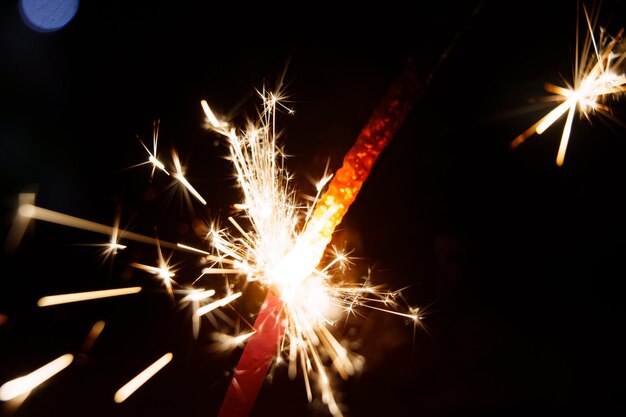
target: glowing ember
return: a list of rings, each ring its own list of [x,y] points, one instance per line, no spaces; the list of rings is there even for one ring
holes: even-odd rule
[[[342,415],[331,388],[330,372],[335,372],[344,379],[355,373],[363,359],[348,351],[330,330],[339,315],[353,314],[359,306],[384,311],[418,322],[417,309],[404,303],[398,292],[384,291],[376,287],[341,283],[333,274],[344,271],[350,260],[347,254],[330,246],[329,254],[333,256],[324,266],[320,264],[336,226],[340,223],[368,176],[377,157],[403,122],[421,88],[412,70],[407,70],[391,87],[387,95],[364,128],[335,175],[324,174],[317,186],[317,195],[308,209],[295,201],[296,194],[285,166],[285,157],[277,141],[275,122],[277,109],[293,112],[282,104],[283,96],[280,87],[275,91],[258,91],[263,103],[259,121],[249,122],[246,130],[240,131],[219,119],[203,100],[202,105],[210,128],[226,138],[243,200],[233,206],[243,213],[240,220],[228,217],[234,233],[212,224],[206,237],[211,248],[199,248],[181,243],[172,243],[120,229],[118,216],[113,227],[35,206],[35,195],[24,195],[18,210],[18,220],[11,245],[17,244],[30,220],[35,219],[109,235],[109,242],[102,244],[108,257],[127,247],[120,241],[129,240],[157,246],[156,265],[132,262],[131,266],[153,275],[160,280],[173,300],[181,293],[180,305],[192,307],[193,336],[198,337],[201,318],[206,318],[216,325],[214,316],[224,318],[219,309],[232,303],[242,296],[247,284],[256,280],[268,290],[266,299],[253,327],[236,335],[218,334],[213,337],[219,350],[227,350],[247,343],[223,404],[221,416],[245,416],[251,409],[271,363],[287,363],[289,378],[295,378],[300,366],[309,402],[313,399],[316,385],[332,415]],[[177,272],[170,263],[172,255],[164,256],[162,248],[185,251],[200,256],[204,268],[192,285],[211,276],[220,275],[233,278],[225,285],[226,294],[214,300],[215,289],[183,287],[174,278]],[[158,170],[172,177],[202,204],[207,203],[187,179],[177,154],[172,152],[172,168],[156,157],[159,123],[155,121],[152,152],[142,143],[148,154],[146,164],[152,165],[151,178]],[[46,306],[137,293],[142,287],[125,288],[48,296],[39,300],[39,306]],[[169,352],[117,391],[114,400],[121,403],[173,358]],[[83,344],[89,350],[105,325],[98,321]]]
[[[103,290],[68,294],[64,294],[42,297],[37,303],[38,307],[43,307],[74,302],[97,299],[133,294],[137,293],[141,291],[141,287],[131,287],[125,288],[107,290]]]

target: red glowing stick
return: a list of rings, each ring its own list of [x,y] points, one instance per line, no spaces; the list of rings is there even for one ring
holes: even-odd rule
[[[251,411],[269,368],[276,354],[276,350],[284,331],[284,322],[282,315],[283,302],[269,291],[253,326],[258,331],[249,340],[239,361],[228,389],[219,415],[223,417],[230,416],[248,416]]]
[[[330,242],[333,232],[348,210],[371,171],[376,159],[405,120],[413,104],[424,86],[418,80],[413,68],[408,68],[390,87],[385,97],[375,110],[354,144],[344,158],[343,165],[336,173],[327,190],[320,199],[303,234],[308,242],[307,249],[315,252],[314,258],[318,263],[321,259],[326,246]],[[257,333],[249,339],[234,373],[218,417],[247,417],[252,411],[256,398],[276,353],[284,331],[284,321],[282,317],[283,301],[269,291],[254,325]]]

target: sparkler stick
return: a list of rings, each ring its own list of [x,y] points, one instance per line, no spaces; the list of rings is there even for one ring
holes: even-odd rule
[[[130,287],[124,288],[106,290],[92,291],[79,293],[63,294],[51,296],[46,296],[39,299],[37,303],[38,307],[43,307],[55,305],[103,298],[134,294],[140,292],[142,288],[140,287]]]
[[[285,330],[285,324],[281,317],[285,301],[290,297],[290,290],[297,288],[319,263],[337,225],[341,222],[369,174],[377,158],[403,123],[422,88],[422,84],[418,81],[413,68],[408,68],[391,86],[386,95],[360,133],[355,143],[345,156],[342,166],[330,182],[327,190],[319,200],[303,231],[293,248],[272,272],[272,288],[268,293],[254,325],[257,332],[248,342],[236,367],[218,417],[245,417],[250,414],[263,381],[274,358],[281,338]],[[342,415],[330,391],[328,378],[316,350],[309,346],[313,356],[314,366],[320,375],[323,398],[333,415]],[[328,345],[332,344],[322,329],[317,337]],[[329,352],[340,352],[341,356],[345,356],[345,349],[335,345]],[[304,375],[308,395],[311,400],[308,376]],[[302,329],[293,331],[312,333],[311,329]],[[294,348],[290,357],[296,356],[298,351]],[[280,298],[272,292],[279,292]],[[301,327],[303,323],[297,323],[297,327]],[[307,340],[311,345],[310,336]]]

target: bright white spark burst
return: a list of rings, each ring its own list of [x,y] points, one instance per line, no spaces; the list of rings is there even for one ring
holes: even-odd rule
[[[282,104],[284,97],[279,90],[271,92],[264,89],[258,92],[263,104],[257,122],[248,122],[246,130],[239,130],[219,120],[203,100],[202,105],[207,117],[207,127],[228,139],[231,161],[234,165],[237,181],[242,193],[243,201],[237,205],[250,227],[248,231],[232,218],[228,219],[236,227],[236,234],[231,234],[225,229],[212,227],[207,237],[219,257],[230,264],[225,270],[218,261],[202,272],[237,273],[248,281],[259,281],[279,296],[284,303],[284,314],[287,321],[285,333],[277,360],[278,365],[286,361],[290,378],[296,378],[298,365],[301,368],[309,401],[313,399],[311,377],[317,381],[324,401],[333,415],[342,415],[330,385],[329,370],[334,370],[345,380],[362,366],[362,358],[351,352],[330,332],[341,315],[353,314],[358,307],[365,307],[397,314],[417,323],[421,320],[417,309],[407,306],[398,292],[386,292],[366,284],[356,285],[338,283],[333,273],[343,272],[350,262],[348,254],[331,247],[330,259],[325,266],[318,266],[323,253],[319,253],[319,228],[307,228],[312,222],[311,216],[322,191],[333,176],[326,173],[317,186],[317,195],[308,208],[297,205],[291,179],[285,165],[285,154],[277,142],[278,136],[275,127],[277,109],[281,108],[293,113]],[[200,314],[211,308],[210,304],[196,311]]]
[[[590,17],[585,6],[583,6],[588,32],[581,49],[579,51],[578,26],[576,36],[576,56],[574,62],[574,72],[573,83],[565,82],[565,87],[546,83],[545,90],[555,95],[544,98],[544,101],[561,103],[527,130],[512,141],[511,146],[516,147],[534,133],[541,134],[567,113],[556,160],[558,166],[563,164],[572,128],[573,118],[577,109],[580,115],[590,121],[590,116],[597,112],[611,117],[610,109],[605,103],[608,97],[615,96],[626,92],[626,76],[624,72],[624,64],[626,57],[626,46],[622,38],[623,30],[622,28],[614,38],[608,35],[601,29],[598,36],[594,35],[594,29],[597,24],[597,12]]]

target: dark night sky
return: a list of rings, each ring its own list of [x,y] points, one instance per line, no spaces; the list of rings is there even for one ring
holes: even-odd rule
[[[226,216],[237,197],[222,143],[202,128],[201,99],[207,99],[218,112],[252,112],[253,88],[275,81],[289,62],[286,77],[295,117],[280,116],[290,166],[302,191],[313,192],[304,175],[320,176],[328,157],[334,170],[409,55],[425,79],[448,44],[459,36],[409,118],[380,158],[334,241],[352,248],[358,259],[355,277],[373,267],[372,282],[402,289],[411,303],[426,307],[428,332],[413,330],[400,319],[374,313],[348,327],[367,363],[362,374],[338,385],[349,416],[464,416],[586,413],[596,416],[623,409],[623,386],[612,382],[623,374],[625,345],[619,341],[625,318],[618,285],[624,274],[626,207],[622,194],[626,180],[624,127],[604,119],[576,120],[564,167],[554,165],[562,123],[511,152],[506,145],[542,115],[527,99],[544,95],[543,82],[570,78],[576,22],[576,1],[485,2],[468,25],[476,0],[402,6],[387,1],[379,8],[358,7],[346,13],[315,2],[279,8],[260,3],[255,6],[128,5],[124,2],[84,2],[71,24],[56,33],[35,33],[22,23],[14,0],[0,5],[0,189],[2,200],[2,240],[9,229],[18,192],[37,190],[38,205],[110,225],[117,209],[132,230],[172,241],[198,242],[194,219]],[[211,353],[207,322],[200,340],[194,343],[185,311],[178,311],[154,280],[127,267],[132,260],[154,261],[154,248],[133,243],[111,263],[102,263],[94,248],[76,244],[103,242],[103,236],[38,222],[15,254],[2,254],[0,313],[9,318],[0,327],[0,384],[66,353],[76,353],[93,322],[105,319],[107,326],[93,349],[33,394],[13,416],[216,415],[239,351],[229,354]],[[164,156],[174,146],[188,166],[187,176],[208,201],[208,210],[195,205],[196,217],[166,190],[170,180],[161,174],[150,184],[148,168],[123,169],[146,158],[136,135],[149,142],[154,119],[161,119],[160,147]],[[283,369],[262,390],[253,416],[325,416],[323,408],[307,406],[302,380],[289,381]],[[141,284],[147,291],[132,297],[40,309],[34,305],[42,295],[108,288]],[[174,352],[174,361],[126,402],[114,405],[112,395],[122,384],[166,351]],[[603,3],[600,21],[614,34],[626,21],[626,3],[614,0]],[[183,265],[179,276],[196,276],[195,258],[174,254]],[[243,314],[254,314],[255,293],[239,305]],[[623,100],[613,105],[616,118],[625,121]]]

